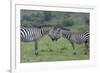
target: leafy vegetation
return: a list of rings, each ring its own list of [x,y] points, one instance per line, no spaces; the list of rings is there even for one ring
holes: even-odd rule
[[[68,40],[66,40],[62,38],[57,41],[53,42],[48,36],[46,36],[44,37],[40,40],[38,42],[38,48],[39,54],[37,57],[34,53],[35,51],[33,50],[35,50],[34,46],[34,42],[22,42],[21,45],[21,63],[33,62],[37,62],[50,61],[60,61],[75,60],[85,60],[89,59],[89,51],[87,55],[84,54],[84,49],[87,49],[82,45],[75,45],[76,49],[74,50],[72,48],[72,47]],[[73,56],[73,52],[74,52],[74,51],[78,54],[74,55]]]
[[[31,27],[35,25],[42,25],[46,24],[49,25],[47,24],[54,25],[61,24],[67,27],[68,28],[69,28],[76,31],[85,31],[89,30],[89,21],[90,23],[89,18],[89,13],[85,13],[73,12],[63,12],[49,11],[43,11],[29,10],[21,10],[21,26]]]

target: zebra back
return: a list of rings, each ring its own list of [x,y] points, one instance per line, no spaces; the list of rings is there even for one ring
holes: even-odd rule
[[[72,42],[78,43],[78,44],[86,42],[86,41],[89,42],[89,32],[88,31],[84,32],[75,32],[71,31],[61,30],[61,32],[59,32],[63,35],[61,36],[71,41]]]

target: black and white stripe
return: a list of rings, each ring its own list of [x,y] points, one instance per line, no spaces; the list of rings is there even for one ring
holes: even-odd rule
[[[24,27],[20,29],[20,33],[21,41],[30,41],[28,42],[34,41],[35,43],[35,55],[38,55],[37,48],[38,50],[38,45],[37,40],[38,40],[44,36],[45,35],[49,33],[51,29],[52,31],[53,27],[54,26],[48,25],[41,25],[43,26],[31,27],[33,28]],[[51,33],[50,35],[52,35]]]
[[[62,37],[63,37],[71,41],[71,42],[79,44],[84,43],[89,40],[89,33],[87,32],[78,32],[66,31],[62,31]]]

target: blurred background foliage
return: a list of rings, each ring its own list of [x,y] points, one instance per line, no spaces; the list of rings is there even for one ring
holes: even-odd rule
[[[89,18],[89,16],[90,18],[89,13],[85,13],[81,12],[83,13],[75,12],[65,12],[51,11],[46,11],[32,10],[21,10],[21,26],[28,27],[34,27],[36,25],[45,25],[43,24],[48,25],[56,25],[60,24],[65,26],[73,31],[89,31],[89,25],[90,23]]]

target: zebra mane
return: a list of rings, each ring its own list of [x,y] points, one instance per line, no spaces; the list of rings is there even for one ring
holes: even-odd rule
[[[60,29],[68,31],[70,31],[70,29],[64,27],[60,27]]]
[[[49,27],[53,27],[53,25],[34,25],[31,27],[21,26],[21,28],[38,28]]]
[[[59,25],[56,25],[56,29],[59,28],[62,30],[70,31],[70,29],[66,28],[67,27],[61,24],[57,24]]]
[[[53,27],[53,25],[35,25],[37,26],[32,26],[38,28],[49,27]]]

